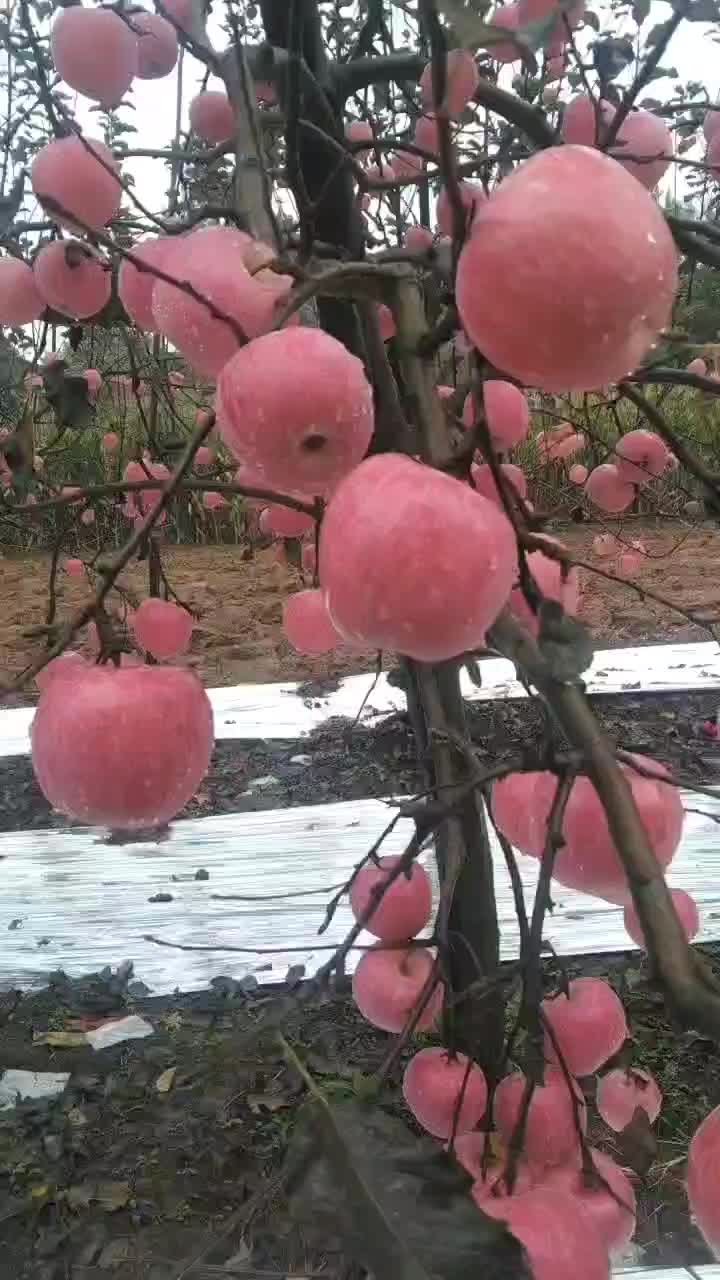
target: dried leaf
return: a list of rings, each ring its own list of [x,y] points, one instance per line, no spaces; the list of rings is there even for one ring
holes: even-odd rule
[[[279,1110],[286,1109],[293,1105],[293,1100],[286,1094],[279,1092],[268,1092],[264,1093],[249,1093],[245,1095],[245,1100],[251,1111],[255,1114],[266,1112],[274,1113]]]
[[[46,397],[54,410],[56,426],[62,428],[84,429],[94,421],[95,408],[90,399],[88,385],[83,375],[67,372],[67,366],[64,361],[58,360],[46,366],[43,372],[43,384]]]
[[[162,1072],[158,1077],[155,1083],[156,1092],[163,1094],[169,1092],[173,1085],[177,1071],[177,1067],[170,1067]]]
[[[617,1137],[617,1144],[621,1157],[621,1163],[629,1167],[639,1176],[645,1176],[657,1157],[658,1146],[657,1139],[647,1112],[639,1106],[635,1111],[632,1119]]]
[[[51,1031],[47,1032],[37,1032],[33,1034],[33,1043],[41,1045],[46,1045],[53,1048],[77,1048],[86,1046],[88,1042],[84,1032],[72,1031]]]
[[[95,1203],[106,1212],[116,1212],[127,1206],[132,1194],[130,1183],[125,1181],[111,1182],[88,1182],[69,1187],[66,1193],[66,1200],[70,1208],[75,1209],[88,1208],[91,1203]]]
[[[336,1248],[369,1270],[376,1280],[478,1280],[531,1280],[523,1249],[502,1224],[486,1217],[475,1207],[469,1195],[470,1180],[428,1139],[415,1139],[401,1121],[376,1107],[353,1102],[330,1104],[318,1094],[304,1106],[289,1148],[286,1186],[291,1214],[302,1224],[304,1232],[325,1248]]]

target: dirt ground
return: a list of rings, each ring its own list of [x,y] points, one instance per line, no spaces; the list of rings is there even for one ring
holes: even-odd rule
[[[278,562],[275,549],[258,550],[250,560],[241,546],[209,546],[205,547],[168,547],[163,556],[168,579],[182,600],[199,614],[189,659],[208,686],[340,676],[373,668],[375,653],[349,650],[311,659],[295,654],[282,631],[282,603],[302,582],[296,570]],[[680,523],[630,521],[609,527],[625,541],[641,538],[648,554],[635,580],[639,586],[654,590],[688,609],[720,603],[720,531],[709,525],[691,529]],[[599,643],[609,646],[655,641],[708,638],[706,632],[626,586],[605,580],[589,570],[581,570],[583,593],[581,613]],[[20,672],[43,641],[31,633],[45,621],[50,557],[0,552],[0,580],[3,602],[0,624],[0,675],[4,681]],[[557,531],[579,558],[611,572],[616,560],[598,558],[591,546],[600,526],[583,527],[570,526]],[[67,617],[87,597],[87,583],[58,574],[58,617]],[[135,563],[120,582],[140,599],[146,592],[147,566]]]
[[[261,1032],[282,1022],[283,1037],[338,1113],[374,1100],[373,1123],[403,1125],[395,1183],[410,1176],[440,1178],[440,1145],[427,1139],[413,1147],[417,1130],[402,1101],[399,1082],[410,1050],[404,1049],[387,1073],[382,1071],[392,1040],[363,1023],[344,989],[295,1008],[287,991],[249,990],[222,978],[207,992],[158,1000],[134,998],[128,970],[71,982],[59,975],[46,991],[21,998],[16,992],[0,998],[1,1065],[30,1070],[70,1072],[63,1094],[0,1112],[0,1276],[20,1280],[207,1280],[213,1277],[283,1277],[293,1274],[343,1280],[363,1274],[341,1257],[339,1237],[319,1224],[298,1218],[291,1182],[297,1186],[297,1116],[306,1095],[303,1082],[275,1036]],[[614,1134],[591,1115],[589,1138],[631,1171],[639,1206],[633,1258],[642,1265],[700,1265],[711,1260],[687,1214],[683,1176],[688,1137],[720,1096],[714,1049],[700,1039],[671,1031],[641,957],[637,953],[568,963],[570,976],[606,974],[624,1001],[633,1026],[632,1063],[653,1071],[668,1099],[653,1132]],[[132,1011],[154,1028],[147,1038],[96,1051],[83,1044],[83,1033]],[[349,1165],[355,1165],[373,1138],[364,1129],[349,1150]],[[443,1175],[443,1197],[456,1188],[448,1159]],[[457,1193],[466,1197],[470,1180],[457,1173]],[[591,1108],[596,1083],[590,1078],[582,1085]],[[300,1184],[311,1175],[301,1164]]]
[[[258,1024],[274,1019],[288,991],[248,990],[224,977],[219,954],[218,977],[207,992],[152,1001],[134,992],[130,972],[71,982],[58,974],[43,993],[0,993],[0,1068],[71,1072],[64,1094],[0,1112],[0,1280],[207,1280],[221,1276],[321,1275],[328,1280],[353,1280],[358,1274],[326,1236],[319,1250],[292,1215],[284,1172],[305,1090],[275,1038],[258,1038]],[[593,1119],[590,1139],[633,1170],[639,1215],[634,1260],[641,1265],[703,1265],[710,1257],[688,1216],[683,1179],[688,1140],[702,1117],[720,1102],[716,1049],[705,1040],[673,1029],[638,953],[567,961],[568,974],[607,975],[626,1005],[633,1036],[627,1059],[654,1072],[667,1098],[654,1134],[615,1135]],[[180,596],[201,613],[191,655],[207,684],[327,677],[370,668],[374,654],[338,655],[311,661],[293,655],[281,632],[282,601],[300,582],[266,550],[247,562],[240,547],[169,549],[167,575]],[[372,734],[335,721],[301,743],[218,742],[208,776],[186,816],[414,792],[421,784],[412,736],[402,717],[394,717]],[[329,1098],[338,1106],[354,1106],[373,1093],[392,1040],[361,1021],[345,986],[281,1017],[284,1036]],[[593,699],[604,726],[622,746],[669,761],[685,777],[714,781],[720,773],[720,749],[702,730],[718,707],[714,691],[702,694],[629,695]],[[719,600],[720,534],[708,527],[687,534],[683,526],[627,524],[628,539],[642,537],[649,554],[638,582],[693,608]],[[665,639],[707,638],[705,633],[622,587],[585,572],[583,614],[601,642],[615,645]],[[0,672],[5,679],[28,660],[28,631],[42,622],[49,563],[46,557],[0,559],[4,606],[0,626]],[[540,731],[539,709],[523,702],[472,706],[469,728],[480,759],[511,755]],[[4,760],[0,783],[0,830],[67,825],[50,811],[35,782],[28,757]],[[84,1031],[131,1011],[151,1021],[153,1036],[98,1052],[81,1043]],[[380,1084],[374,1114],[409,1123],[399,1090],[406,1050]],[[69,614],[86,595],[84,584],[62,577],[58,611]],[[579,558],[591,560],[595,528],[562,531]],[[124,579],[129,592],[145,590],[146,565],[138,565]],[[271,791],[253,792],[252,779],[272,775],[278,783]],[[292,763],[299,750],[312,756],[312,769]],[[701,949],[717,967],[719,947]]]

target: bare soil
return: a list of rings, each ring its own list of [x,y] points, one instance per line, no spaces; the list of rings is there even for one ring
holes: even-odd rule
[[[286,1010],[287,990],[247,992],[227,978],[205,993],[154,1000],[133,997],[130,979],[105,973],[71,982],[59,974],[46,991],[21,998],[16,992],[0,997],[0,1066],[72,1073],[63,1095],[0,1112],[0,1276],[14,1280],[209,1280],[215,1276],[284,1277],[291,1273],[340,1280],[363,1273],[349,1267],[328,1232],[319,1251],[289,1214],[284,1169],[305,1088],[273,1036],[257,1037],[261,1023],[282,1024],[284,1036],[335,1107],[372,1097],[374,1076],[386,1058],[392,1037],[375,1031],[357,1015],[346,986],[293,1011]],[[683,1163],[688,1140],[702,1117],[720,1101],[715,1046],[672,1030],[641,956],[637,953],[567,963],[569,975],[607,975],[625,1003],[633,1030],[632,1063],[654,1071],[668,1099],[653,1133],[615,1135],[595,1118],[590,1139],[633,1172],[638,1204],[635,1260],[642,1265],[701,1265],[711,1259],[687,1213]],[[155,1027],[152,1036],[96,1052],[72,1038],[128,1011],[139,1014]],[[400,1094],[401,1073],[411,1050],[404,1050],[377,1092],[376,1104],[414,1129]],[[586,1081],[586,1095],[592,1103],[594,1080]],[[708,960],[717,959],[717,948],[704,948]]]
[[[218,956],[218,981],[206,992],[152,1001],[133,994],[132,984],[107,975],[71,983],[59,974],[44,993],[0,993],[0,1067],[72,1072],[63,1096],[0,1113],[0,1280],[177,1280],[239,1275],[321,1274],[331,1280],[357,1275],[331,1247],[316,1252],[290,1218],[280,1174],[304,1091],[273,1040],[258,1042],[254,1030],[284,993],[244,991],[223,976]],[[637,1172],[639,1264],[699,1266],[710,1258],[687,1214],[683,1177],[688,1140],[701,1118],[720,1101],[716,1047],[673,1029],[638,953],[567,961],[568,972],[608,975],[626,1004],[633,1037],[632,1062],[654,1071],[666,1095],[654,1142],[619,1140],[596,1123],[591,1139]],[[276,563],[271,550],[244,561],[242,547],[168,548],[165,567],[174,589],[201,614],[190,655],[207,684],[334,677],[373,666],[374,654],[339,654],[313,661],[293,655],[281,632],[282,601],[301,582],[296,572]],[[412,735],[402,716],[371,734],[336,721],[301,743],[218,742],[210,774],[188,809],[188,816],[415,791],[420,784]],[[284,1019],[283,1033],[316,1079],[338,1103],[363,1098],[392,1041],[359,1019],[345,986]],[[716,693],[693,695],[627,695],[593,700],[606,728],[621,745],[671,762],[686,776],[717,778],[720,750],[702,731],[717,709]],[[720,565],[720,536],[714,529],[627,522],[627,539],[642,537],[649,553],[638,582],[695,609],[720,597],[714,578]],[[624,587],[584,573],[583,615],[601,644],[615,645],[706,637],[704,632]],[[31,645],[26,630],[43,622],[49,563],[47,556],[1,558],[0,671],[4,679],[23,668]],[[470,710],[471,735],[480,755],[510,756],[541,728],[528,703],[480,704]],[[0,830],[57,824],[36,786],[28,758],[4,760],[0,788]],[[150,1019],[155,1035],[105,1051],[43,1043],[42,1034],[81,1031],[132,1010]],[[380,1107],[408,1121],[399,1090],[404,1054],[380,1089]],[[580,558],[591,560],[597,526],[561,532]],[[58,611],[68,614],[84,599],[87,587],[63,576]],[[125,576],[129,591],[144,592],[147,566],[140,564]],[[271,773],[278,786],[253,794],[252,780]],[[298,750],[312,759],[305,768],[292,762]],[[702,949],[717,966],[718,947]]]
[[[278,563],[276,548],[258,550],[248,559],[249,549],[239,546],[207,546],[203,547],[167,547],[163,557],[168,579],[182,600],[199,614],[189,659],[208,686],[335,677],[372,669],[375,653],[342,650],[314,659],[296,654],[285,639],[282,627],[282,602],[303,584],[300,575],[285,563]],[[720,603],[720,531],[708,525],[694,528],[678,523],[629,520],[612,528],[624,541],[641,538],[648,554],[634,581],[689,609]],[[600,644],[611,646],[648,642],[707,638],[707,633],[667,607],[653,603],[631,587],[609,581],[584,568],[581,615]],[[0,620],[0,676],[4,681],[17,675],[44,642],[34,631],[45,622],[50,556],[0,552],[0,582],[3,604]],[[591,546],[601,526],[569,526],[557,531],[580,559],[612,573],[615,560],[597,558]],[[87,597],[87,582],[58,574],[58,618],[68,617]],[[147,565],[137,562],[124,575],[120,584],[139,599],[146,592]]]

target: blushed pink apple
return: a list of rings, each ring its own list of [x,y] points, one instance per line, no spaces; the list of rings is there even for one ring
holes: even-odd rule
[[[577,463],[571,466],[568,473],[568,477],[571,483],[578,486],[583,486],[588,476],[588,469],[582,464]]]
[[[580,94],[564,106],[561,128],[561,136],[564,143],[591,147],[603,142],[605,135],[615,113],[615,108],[609,102],[592,98],[586,94]]]
[[[263,476],[265,483],[291,491],[325,495],[365,456],[373,430],[373,396],[361,361],[330,335],[319,329],[299,327],[267,333],[239,351],[220,372],[217,395],[218,427],[227,445],[239,459]]]
[[[33,769],[43,793],[56,809],[81,821],[126,830],[152,827],[168,823],[192,796],[208,769],[213,742],[212,710],[203,686],[191,672],[170,667],[144,666],[121,668],[93,666],[71,681],[52,681],[41,696],[31,730]]]
[[[585,485],[585,495],[600,509],[613,513],[625,510],[635,498],[635,489],[633,484],[621,477],[617,464],[605,463],[597,466],[590,472]]]
[[[597,1183],[588,1182],[583,1171],[571,1166],[562,1166],[548,1172],[542,1183],[542,1187],[563,1192],[571,1197],[592,1222],[611,1259],[620,1262],[634,1234],[636,1221],[636,1197],[630,1180],[621,1167],[605,1152],[591,1147],[590,1153],[593,1166],[598,1176]]]
[[[158,659],[174,658],[188,649],[192,635],[193,621],[191,614],[185,609],[169,601],[156,598],[148,598],[142,601],[131,617],[132,630],[140,646]]]
[[[502,508],[502,500],[489,464],[484,463],[479,465],[474,463],[471,468],[471,475],[476,491],[497,506]],[[500,467],[502,474],[509,483],[511,489],[523,499],[527,496],[527,482],[523,471],[513,463],[501,463]]]
[[[523,1245],[527,1254],[533,1280],[577,1280],[580,1273],[583,1280],[609,1280],[610,1274],[608,1255],[592,1221],[574,1198],[556,1189],[537,1187],[517,1196],[483,1200],[481,1207],[483,1212],[504,1222],[510,1231]]]
[[[546,449],[539,449],[540,460],[549,463],[567,459],[584,447],[585,443],[585,437],[583,433],[571,432],[550,444]]]
[[[405,247],[411,252],[422,253],[432,248],[433,244],[433,235],[430,229],[421,225],[417,225],[409,228],[405,235],[404,242]]]
[[[654,1078],[649,1072],[639,1069],[624,1070],[614,1069],[602,1076],[598,1084],[596,1094],[596,1107],[601,1117],[610,1128],[617,1132],[622,1132],[632,1120],[636,1110],[640,1109],[646,1112],[651,1123],[657,1119],[662,1105],[662,1093]]]
[[[408,874],[402,873],[392,882],[378,902],[364,927],[383,942],[399,942],[419,934],[429,922],[432,910],[432,889],[429,875],[419,863],[413,862]],[[359,871],[351,886],[349,900],[355,921],[363,918],[378,889],[387,882],[389,873],[399,864],[399,856],[387,856],[379,860],[379,864],[368,864]]]
[[[720,110],[714,109],[706,111],[703,121],[703,132],[707,143],[710,143],[720,129]]]
[[[434,961],[428,950],[423,948],[387,949],[379,942],[375,947],[365,952],[357,965],[352,982],[353,997],[360,1012],[372,1025],[382,1030],[395,1033],[402,1031],[432,973]],[[443,993],[442,983],[438,982],[415,1026],[418,1031],[429,1030],[435,1023],[442,1009]]]
[[[74,134],[48,142],[35,156],[31,169],[32,189],[42,205],[44,195],[57,202],[65,212],[58,212],[54,206],[51,211],[52,220],[72,230],[76,228],[71,215],[98,231],[113,218],[119,209],[122,191],[118,178],[118,166],[110,150],[99,140],[85,137],[81,139]]]
[[[296,592],[287,599],[283,606],[283,629],[289,642],[298,653],[317,654],[330,652],[345,643],[343,637],[338,631],[328,611],[324,592],[316,587]]]
[[[85,370],[83,375],[87,384],[90,395],[95,398],[99,392],[103,381],[102,376],[98,370],[90,368]]]
[[[369,147],[367,151],[360,150],[355,153],[357,157],[361,159],[368,154],[374,140],[374,135],[372,126],[369,121],[361,120],[355,120],[348,123],[345,129],[345,135],[347,140],[352,143],[368,143]]]
[[[14,327],[23,326],[40,317],[45,309],[46,303],[38,288],[32,268],[23,260],[10,256],[4,256],[0,261],[0,324]]]
[[[542,43],[555,55],[566,43],[565,20],[574,29],[582,22],[585,6],[584,0],[580,0],[564,10],[558,0],[520,0],[520,26],[549,20],[553,13],[557,15],[555,26]]]
[[[439,107],[451,117],[459,117],[473,98],[479,85],[480,76],[474,57],[468,49],[456,48],[447,53],[445,61],[445,95]],[[425,68],[420,79],[420,87],[423,106],[426,110],[433,111],[439,109],[434,99],[432,77],[432,65],[430,62]]]
[[[521,390],[512,384],[499,379],[491,379],[482,383],[483,401],[488,428],[494,447],[501,451],[506,451],[514,447],[526,438],[529,429],[530,415],[527,399]]]
[[[490,24],[508,32],[515,33],[520,25],[520,5],[516,3],[509,3],[497,9],[490,20]],[[521,47],[510,41],[502,41],[492,44],[489,48],[490,55],[497,63],[511,63],[521,60]]]
[[[556,787],[555,776],[548,772],[533,771],[521,773],[512,773],[492,784],[491,805],[494,821],[509,841],[523,853],[538,857],[542,856],[547,834],[547,817]]]
[[[217,91],[203,91],[196,95],[190,103],[189,110],[190,125],[193,131],[207,143],[215,145],[229,140],[233,137],[235,126],[232,105],[226,93]]]
[[[436,157],[439,152],[438,123],[435,115],[428,113],[417,118],[414,129],[413,140],[417,146]]]
[[[150,332],[155,331],[155,323],[152,311],[152,294],[157,278],[150,270],[140,270],[129,258],[124,258],[120,265],[118,276],[118,294],[125,310],[133,323],[143,330]],[[148,265],[163,268],[168,249],[171,242],[169,237],[157,236],[145,240],[133,246],[131,250],[133,257]]]
[[[592,148],[568,145],[546,148],[522,163],[475,211],[472,233],[463,248],[458,266],[456,295],[461,323],[473,342],[491,362],[524,383],[549,391],[590,390],[619,380],[633,370],[669,322],[677,281],[677,252],[662,214],[648,193],[616,162]],[[605,247],[600,257],[594,250],[599,242]],[[562,275],[563,289],[555,287]]]
[[[109,8],[74,6],[59,9],[52,25],[50,36],[50,49],[57,74],[73,89],[107,107],[117,107],[138,71],[138,40],[131,26]]]
[[[403,1076],[403,1095],[406,1103],[419,1125],[435,1137],[447,1139],[454,1133],[461,1134],[475,1128],[483,1117],[487,1104],[487,1087],[483,1070],[462,1054],[452,1057],[441,1046],[421,1050],[410,1060]]]
[[[622,904],[628,900],[629,891],[624,870],[610,833],[603,808],[595,788],[587,777],[578,777],[572,787],[563,822],[564,847],[559,850],[555,860],[554,877],[562,884]],[[633,759],[657,774],[658,778],[645,778],[627,765],[621,765],[659,866],[663,869],[669,865],[679,844],[683,822],[683,809],[678,788],[663,780],[661,774],[669,778],[669,772],[659,763],[635,753]]]
[[[720,1106],[708,1114],[693,1135],[688,1152],[687,1177],[687,1193],[691,1211],[704,1238],[715,1257],[720,1256],[720,1184],[717,1173],[720,1156]]]
[[[698,906],[694,898],[688,893],[681,889],[671,889],[670,893],[676,913],[679,919],[687,940],[692,941],[699,931],[700,921]],[[629,902],[624,909],[624,925],[627,932],[634,942],[641,947],[645,947],[645,938],[637,911],[633,903]]]
[[[341,482],[328,503],[320,533],[320,577],[327,594],[329,612],[339,630],[348,638],[375,648],[394,650],[423,661],[441,660],[478,646],[511,592],[517,555],[511,526],[496,506],[459,481],[398,454],[384,454],[366,460]],[[404,564],[402,576],[387,571],[398,559]]]
[[[56,240],[45,245],[37,255],[34,265],[35,280],[38,290],[48,305],[73,319],[84,319],[95,315],[102,311],[110,300],[112,279],[109,263],[100,259],[83,244],[78,241]]]
[[[669,459],[669,451],[664,441],[652,431],[641,429],[631,431],[619,438],[615,446],[617,473],[623,481],[642,486],[661,474],[667,467]]]
[[[552,1030],[561,1056],[567,1067],[574,1076],[586,1076],[595,1072],[622,1047],[629,1034],[625,1013],[621,1002],[611,986],[602,979],[587,977],[570,980],[567,993],[543,1000],[541,1008],[546,1022]],[[556,1052],[552,1038],[546,1028],[545,1035],[545,1053],[548,1061],[556,1061]]]
[[[206,491],[203,495],[202,502],[205,509],[212,511],[219,512],[228,507],[228,502],[222,493],[215,491]]]
[[[461,180],[457,185],[465,212],[467,225],[471,226],[477,211],[487,200],[487,196],[480,184]],[[446,188],[443,187],[438,198],[436,208],[436,218],[439,231],[443,236],[452,237],[454,233],[454,227],[452,205]]]
[[[425,167],[425,162],[423,158],[410,151],[404,150],[399,150],[393,153],[392,160],[392,164],[396,178],[404,178],[415,177],[423,172]]]
[[[176,346],[196,372],[207,378],[215,378],[238,350],[240,343],[238,328],[246,337],[253,337],[270,329],[287,297],[292,281],[290,277],[256,267],[273,256],[272,252],[244,232],[230,227],[209,226],[201,228],[183,237],[172,238],[163,254],[162,266],[170,276],[189,283],[225,315],[234,320],[234,326],[211,314],[206,305],[166,281],[157,280],[152,291],[152,313],[155,327]],[[245,351],[256,350],[254,344]]]
[[[259,523],[260,532],[278,537],[301,537],[315,528],[315,522],[311,516],[279,504],[272,504],[261,512]]]
[[[578,570],[574,565],[566,571],[560,562],[549,557],[539,549],[526,556],[526,564],[542,596],[560,603],[567,614],[576,615],[580,600],[580,587]],[[511,594],[509,601],[509,607],[512,613],[522,621],[535,636],[539,632],[539,622],[526,600],[521,587],[517,585]],[[552,542],[557,540],[545,539]]]
[[[51,661],[35,675],[35,682],[38,689],[42,693],[55,679],[72,679],[87,668],[87,662],[83,655],[76,651],[65,651]]]
[[[574,1107],[569,1087],[561,1068],[549,1066],[544,1071],[544,1083],[535,1087],[527,1112],[522,1154],[532,1168],[551,1166],[580,1159],[580,1146]],[[494,1118],[497,1129],[506,1144],[510,1143],[520,1115],[526,1080],[525,1074],[518,1071],[504,1078],[497,1087],[494,1103]],[[578,1120],[584,1133],[587,1121],[586,1108],[579,1086],[573,1084],[577,1105]]]
[[[156,79],[166,77],[173,69],[178,59],[178,41],[176,31],[172,24],[158,14],[142,12],[131,14],[131,24],[137,35],[138,68],[136,73],[140,79]]]
[[[672,135],[663,119],[641,108],[632,110],[623,122],[610,152],[647,190],[653,190],[669,168],[674,152]]]

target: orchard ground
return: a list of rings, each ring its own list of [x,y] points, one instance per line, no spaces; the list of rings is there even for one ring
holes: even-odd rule
[[[115,1280],[176,1280],[195,1258],[187,1280],[254,1273],[347,1275],[331,1244],[320,1253],[310,1247],[290,1217],[278,1178],[295,1112],[302,1100],[302,1082],[277,1049],[262,1050],[250,1035],[283,995],[262,987],[260,995],[245,995],[231,984],[187,997],[138,999],[101,977],[70,983],[64,980],[32,997],[0,996],[4,1065],[72,1073],[64,1095],[51,1101],[28,1103],[0,1113],[0,1149],[10,1185],[3,1206],[3,1275],[100,1280],[111,1273]],[[720,1099],[712,1046],[696,1037],[679,1038],[668,1030],[661,996],[648,985],[637,953],[568,963],[569,975],[607,975],[622,997],[634,1030],[633,1062],[654,1072],[667,1098],[653,1139],[642,1131],[622,1142],[600,1123],[589,1137],[624,1164],[648,1175],[638,1194],[637,1260],[644,1265],[693,1265],[709,1261],[707,1250],[688,1220],[682,1173],[688,1140],[700,1120]],[[287,1018],[283,1028],[308,1068],[335,1098],[362,1098],[392,1039],[374,1030],[357,1013],[346,989]],[[50,1049],[33,1042],[38,1033],[86,1030],[131,1010],[153,1023],[153,1036],[98,1052],[83,1047]],[[399,1097],[404,1054],[379,1094],[382,1108],[408,1116]],[[702,949],[716,960],[718,947]]]
[[[9,1275],[59,1276],[173,1279],[202,1252],[202,1261],[187,1274],[195,1279],[256,1269],[340,1275],[338,1256],[315,1253],[293,1225],[277,1179],[302,1086],[279,1052],[246,1038],[285,993],[267,989],[245,995],[233,982],[190,996],[146,1000],[102,978],[59,982],[36,995],[0,995],[1,1067],[72,1072],[63,1096],[0,1113],[0,1148],[11,1191],[2,1236]],[[667,1097],[654,1138],[642,1131],[622,1139],[600,1127],[591,1140],[647,1176],[640,1190],[636,1260],[641,1265],[702,1264],[709,1255],[688,1218],[682,1176],[689,1136],[720,1097],[712,1046],[695,1036],[679,1036],[667,1027],[661,996],[650,985],[639,953],[570,960],[567,973],[608,976],[625,1003],[633,1031],[633,1064],[653,1071]],[[307,660],[290,652],[279,624],[283,599],[298,585],[295,572],[275,562],[271,548],[244,561],[239,547],[170,548],[165,566],[174,588],[201,612],[191,654],[208,685],[310,678],[325,680],[372,667],[373,654]],[[413,792],[422,787],[412,737],[404,721],[396,716],[372,734],[335,721],[300,742],[218,742],[210,772],[185,817]],[[701,727],[717,711],[717,694],[627,694],[592,699],[603,724],[622,746],[667,760],[698,779],[713,780],[720,769],[720,752]],[[392,1038],[373,1030],[358,1014],[343,988],[289,1018],[284,1029],[313,1073],[341,1096],[360,1097],[387,1054]],[[649,554],[637,581],[692,606],[709,602],[706,586],[720,552],[720,534],[709,525],[691,530],[681,523],[626,521],[623,536],[642,539]],[[583,613],[604,646],[706,637],[695,627],[621,586],[585,572]],[[29,627],[41,623],[49,558],[9,554],[2,565],[9,588],[1,634],[3,671],[20,669]],[[471,710],[471,731],[480,753],[510,757],[541,724],[538,704],[477,703]],[[0,791],[0,829],[11,830],[67,824],[49,809],[34,780],[28,758],[5,760]],[[39,1032],[78,1032],[128,1012],[140,1013],[155,1026],[152,1037],[99,1052],[36,1043]],[[599,526],[563,528],[562,535],[578,555],[602,566],[591,550]],[[380,1093],[382,1107],[407,1115],[399,1095],[404,1054]],[[60,610],[70,610],[81,597],[83,585],[61,576]],[[253,777],[276,777],[276,787],[252,794]],[[125,577],[129,588],[142,585],[142,564]],[[158,1081],[168,1069],[175,1072],[168,1093],[159,1092]],[[311,768],[290,763],[299,750],[311,756]]]
[[[294,653],[282,631],[282,603],[302,584],[294,570],[277,561],[275,547],[257,550],[251,559],[245,559],[239,546],[170,546],[163,552],[168,578],[180,597],[199,615],[189,657],[208,688],[243,683],[289,681],[336,677],[373,670],[376,656],[372,651],[335,652],[315,658]],[[575,556],[614,573],[616,557],[599,558],[593,550],[593,539],[607,528],[628,544],[636,538],[642,541],[648,553],[633,580],[694,611],[719,602],[712,589],[716,567],[720,568],[720,532],[710,523],[698,526],[676,521],[633,518],[620,522],[555,525],[548,531],[559,535]],[[587,570],[581,570],[583,596],[579,616],[587,623],[598,646],[608,648],[649,642],[707,640],[707,632],[641,595],[631,587],[606,580]],[[5,601],[0,627],[0,671],[5,679],[16,675],[28,662],[28,632],[44,623],[50,556],[1,550]],[[70,613],[85,597],[84,578],[74,579],[58,574],[59,614]],[[146,565],[136,562],[120,579],[141,599],[145,591]]]

